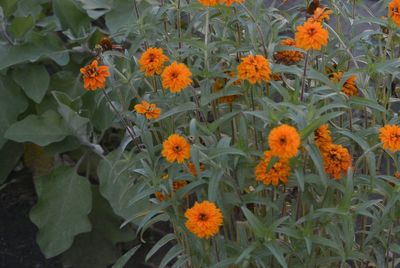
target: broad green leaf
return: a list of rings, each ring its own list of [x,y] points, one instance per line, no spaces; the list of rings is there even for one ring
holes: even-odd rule
[[[90,20],[88,16],[76,5],[75,1],[71,0],[53,0],[52,2],[54,14],[56,15],[60,22],[63,29],[65,30],[69,29],[73,32],[75,36],[81,36],[90,25]]]
[[[43,65],[33,64],[27,64],[22,68],[18,68],[14,70],[13,75],[15,81],[24,91],[26,95],[37,103],[40,103],[45,95],[48,89],[50,81],[50,77],[46,69]]]
[[[10,30],[10,31],[16,38],[20,38],[21,37],[34,27],[34,21],[32,16],[23,17],[17,16],[19,17],[15,17],[11,23]]]
[[[37,241],[42,251],[47,258],[54,257],[68,249],[72,244],[75,235],[86,232],[91,231],[91,225],[88,216],[92,207],[92,200],[89,180],[76,174],[74,169],[67,167],[59,167],[46,176],[39,177],[35,179],[35,186],[38,197],[38,202],[32,209],[30,215],[31,220],[39,229],[37,237]]]
[[[11,80],[7,78],[0,77],[0,149],[6,141],[6,138],[4,138],[4,135],[9,126],[13,124],[17,119],[18,115],[25,111],[28,105],[27,99],[17,85]]]
[[[7,131],[5,134],[5,138],[18,142],[31,142],[43,146],[47,145],[51,143],[61,141],[69,134],[66,128],[62,119],[56,112],[50,110],[41,115],[30,115],[22,120],[13,124]]]
[[[21,144],[10,141],[9,141],[4,144],[4,145],[0,150],[0,185],[6,180],[8,176],[12,171],[13,170],[20,159],[23,153],[23,145]]]

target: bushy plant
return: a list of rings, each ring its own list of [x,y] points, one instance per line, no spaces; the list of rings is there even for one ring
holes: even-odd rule
[[[38,199],[29,216],[38,229],[37,242],[47,258],[62,254],[65,265],[76,267],[123,267],[146,241],[146,230],[162,234],[146,253],[145,261],[162,254],[158,267],[396,267],[400,262],[399,235],[400,147],[399,104],[400,0],[382,0],[370,7],[363,1],[306,1],[214,0],[133,1],[121,0],[1,0],[0,88],[1,126],[0,132],[1,162],[0,181],[4,182],[23,155],[23,164],[32,171]],[[120,258],[116,244],[133,240],[133,247]]]

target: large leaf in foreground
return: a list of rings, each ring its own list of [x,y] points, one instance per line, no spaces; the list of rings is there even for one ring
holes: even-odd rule
[[[66,167],[60,167],[52,171],[49,175],[40,177],[35,180],[35,185],[38,196],[38,202],[31,211],[30,216],[31,220],[38,228],[37,242],[45,256],[48,258],[58,255],[68,249],[72,244],[75,235],[86,232],[91,231],[91,225],[88,216],[92,207],[92,201],[90,185],[87,179],[76,174],[72,168]]]

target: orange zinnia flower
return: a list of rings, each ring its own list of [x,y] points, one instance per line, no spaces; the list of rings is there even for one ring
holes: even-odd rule
[[[325,20],[329,20],[330,16],[333,12],[325,7],[323,8],[318,7],[318,8],[315,9],[313,16],[308,19],[308,21],[313,22],[318,22],[322,23]]]
[[[356,78],[358,78],[354,75],[353,75],[348,78],[348,79],[344,84],[341,90],[344,93],[349,97],[358,95],[358,89],[356,83]],[[339,83],[343,75],[343,72],[333,72],[330,79],[334,82]]]
[[[172,93],[176,93],[181,91],[192,83],[192,79],[191,78],[192,74],[188,68],[182,63],[178,63],[174,61],[170,66],[166,67],[162,73],[161,78],[162,76],[162,83],[163,87],[169,89]]]
[[[330,134],[330,130],[329,129],[328,124],[324,124],[314,131],[315,139],[314,137],[315,143],[320,150],[323,151],[327,149],[328,147],[332,142],[332,138]]]
[[[190,172],[192,176],[197,177],[198,174],[197,173],[195,166],[192,162],[189,162],[188,165],[189,172]],[[200,163],[200,171],[204,171],[205,169],[205,165],[202,163]]]
[[[380,129],[380,133],[379,137],[381,141],[383,144],[383,148],[389,150],[389,151],[394,152],[400,151],[400,127],[396,125],[386,125]]]
[[[196,202],[192,208],[186,210],[185,215],[187,219],[185,225],[188,229],[190,231],[200,238],[209,238],[215,235],[219,232],[219,229],[223,222],[223,216],[220,209],[216,207],[214,203],[208,201],[204,201],[200,203]]]
[[[400,26],[400,0],[394,0],[390,2],[388,8],[388,16],[392,18],[392,20],[396,23],[399,28]]]
[[[84,88],[87,90],[91,90],[102,89],[105,87],[106,77],[109,77],[110,75],[108,66],[98,66],[98,61],[93,59],[92,63],[80,69],[81,74],[82,73],[84,81]]]
[[[155,105],[143,100],[140,104],[136,104],[134,107],[135,111],[140,114],[143,114],[146,118],[147,119],[156,119],[159,117],[160,113],[160,109]]]
[[[330,144],[323,152],[323,159],[325,172],[333,176],[337,180],[341,179],[342,173],[346,173],[351,166],[352,159],[347,149],[340,145],[334,144]]]
[[[185,160],[190,158],[190,145],[186,140],[185,138],[177,134],[173,134],[168,137],[168,139],[163,142],[163,146],[162,155],[166,158],[168,162],[175,162],[175,161],[181,164]]]
[[[328,39],[329,35],[327,30],[323,28],[321,23],[315,22],[306,21],[303,25],[297,27],[297,31],[295,34],[295,38],[296,46],[303,49],[307,51],[311,49],[320,50],[322,46],[326,46],[328,43]]]
[[[221,0],[221,3],[223,3],[227,6],[229,7],[230,6],[234,3],[235,3],[239,4],[244,2],[244,0]]]
[[[281,158],[285,158],[286,159],[295,156],[299,148],[300,144],[300,136],[298,132],[294,127],[284,124],[271,130],[268,139],[269,144],[272,154]]]
[[[286,51],[280,51],[276,53],[275,53],[274,57],[275,59],[278,63],[282,63],[286,65],[291,65],[298,62],[303,58],[303,54],[301,52],[293,50],[288,50]],[[292,38],[288,38],[283,40],[280,42],[281,45],[286,46],[295,47],[295,40],[291,39]]]
[[[267,171],[268,166],[273,156],[272,151],[264,151],[264,157],[255,168],[255,175],[257,181],[261,181],[265,184],[268,185],[272,183],[272,185],[277,186],[281,182],[286,185],[288,182],[288,178],[290,170],[290,165],[289,167],[288,159],[281,158],[271,167],[269,171]]]
[[[269,62],[266,58],[261,55],[249,55],[249,56],[242,58],[242,62],[237,67],[239,79],[244,80],[248,80],[252,84],[262,81],[268,82],[270,80],[271,72]]]
[[[168,61],[168,57],[163,54],[163,50],[160,48],[153,48],[151,47],[146,50],[141,56],[139,60],[140,68],[141,71],[145,73],[145,76],[153,76],[156,74],[161,74],[165,62]]]
[[[214,6],[215,6],[221,2],[221,0],[198,0],[202,5],[207,7]]]

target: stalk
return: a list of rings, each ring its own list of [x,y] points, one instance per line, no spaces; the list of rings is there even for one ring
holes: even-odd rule
[[[300,101],[303,102],[304,98],[305,84],[306,77],[307,73],[307,68],[309,56],[309,51],[307,51],[305,59],[303,74],[302,80],[301,89]]]

